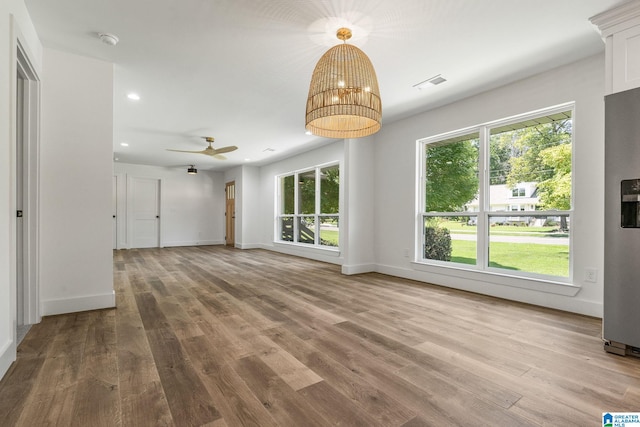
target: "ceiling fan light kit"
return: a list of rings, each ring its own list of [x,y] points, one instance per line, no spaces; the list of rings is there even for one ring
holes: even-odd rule
[[[331,48],[321,57],[312,74],[306,108],[306,129],[318,136],[333,138],[358,138],[373,134],[381,128],[382,109],[379,89],[375,71],[371,62],[365,53],[357,47],[346,43],[353,33],[347,28],[340,28],[337,32],[337,38],[345,42]]]

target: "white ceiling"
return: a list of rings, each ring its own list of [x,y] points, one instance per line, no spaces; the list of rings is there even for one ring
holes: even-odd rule
[[[334,31],[345,24],[353,29],[354,36],[349,42],[361,48],[369,56],[377,72],[383,105],[383,125],[401,118],[603,51],[604,44],[588,18],[625,1],[617,0],[179,0],[26,0],[27,6],[44,46],[115,63],[114,100],[114,153],[121,162],[177,167],[193,164],[200,169],[221,170],[242,164],[263,164],[332,140],[305,135],[304,119],[309,80],[316,62],[328,48],[338,43]],[[215,136],[215,146],[236,145],[240,148],[223,161],[202,155],[170,152],[165,149],[200,150],[207,146],[201,136]],[[412,86],[439,73],[449,81],[427,90],[418,90]],[[98,32],[115,33],[120,39],[118,46],[109,46],[99,41]],[[137,92],[142,100],[132,101],[126,97],[129,92]]]

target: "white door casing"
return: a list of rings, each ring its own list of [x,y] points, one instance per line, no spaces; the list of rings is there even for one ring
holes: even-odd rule
[[[15,144],[16,162],[15,166],[16,174],[16,217],[16,296],[17,300],[16,309],[16,323],[18,328],[25,325],[24,314],[25,274],[24,268],[25,248],[24,240],[25,238],[23,218],[24,210],[23,201],[25,197],[24,176],[25,170],[24,163],[24,90],[26,77],[22,71],[20,64],[18,64],[17,81],[16,112],[16,137]]]
[[[22,294],[18,298],[21,302],[21,321],[16,323],[25,325],[39,323],[41,319],[39,308],[39,218],[39,167],[40,97],[40,81],[22,45],[19,36],[16,44],[17,62],[17,82],[19,87],[16,94],[21,99],[16,101],[16,119],[16,137],[16,152],[16,171],[16,191],[16,201],[20,198],[20,206],[16,208],[23,211],[23,216],[20,220],[21,225],[16,221],[16,237],[22,239],[16,248],[21,252],[17,268],[21,268],[20,275],[21,289],[16,290]]]
[[[117,217],[118,206],[117,202],[118,198],[118,178],[115,174],[112,179],[112,231],[113,235],[112,239],[113,241],[112,243],[113,249],[118,249],[118,215]]]

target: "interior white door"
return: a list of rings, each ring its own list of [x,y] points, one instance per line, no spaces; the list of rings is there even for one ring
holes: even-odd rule
[[[131,183],[131,197],[130,202],[132,218],[132,248],[139,248],[160,247],[160,218],[159,214],[160,200],[160,180],[152,178],[139,178],[133,177]]]

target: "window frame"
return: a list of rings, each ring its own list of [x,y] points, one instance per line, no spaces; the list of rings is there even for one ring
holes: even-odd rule
[[[292,246],[317,249],[325,251],[335,252],[339,252],[342,239],[338,228],[338,246],[321,245],[321,238],[319,230],[314,231],[314,243],[299,241],[300,231],[300,222],[304,217],[309,217],[313,218],[314,226],[320,227],[320,218],[325,218],[329,217],[338,219],[338,226],[341,222],[340,201],[340,194],[342,194],[342,169],[340,161],[332,161],[326,163],[304,168],[281,174],[275,176],[275,184],[276,188],[275,197],[275,210],[274,243]],[[327,213],[321,212],[321,199],[322,195],[321,188],[322,184],[321,174],[323,169],[331,168],[332,167],[338,167],[339,180],[338,213]],[[314,213],[300,213],[300,195],[299,191],[300,175],[307,174],[312,171],[314,171],[315,188]],[[294,176],[294,193],[293,197],[294,205],[294,214],[283,214],[283,189],[282,180],[290,176]],[[291,241],[282,239],[282,220],[289,217],[293,226]]]
[[[575,168],[575,101],[468,127],[451,132],[447,132],[417,140],[417,184],[415,242],[415,250],[413,264],[419,269],[431,267],[445,268],[449,272],[464,271],[515,278],[524,280],[517,287],[540,289],[535,286],[529,286],[524,282],[531,281],[573,286],[574,268],[573,258],[575,249],[573,243],[573,232],[569,232],[569,264],[567,276],[557,276],[528,272],[511,270],[489,266],[490,226],[491,217],[503,215],[523,217],[530,216],[567,216],[569,221],[573,224],[575,200],[575,181],[573,172]],[[571,162],[572,171],[571,190],[571,206],[569,210],[523,210],[502,212],[498,211],[491,211],[490,200],[490,146],[491,130],[496,128],[569,111],[572,119],[571,146],[572,151]],[[426,149],[428,145],[476,132],[479,134],[478,175],[479,179],[478,194],[478,211],[456,212],[426,212],[426,177],[427,169]],[[459,217],[462,216],[475,217],[476,241],[476,265],[449,261],[432,260],[424,257],[425,236],[424,224],[427,217]]]

